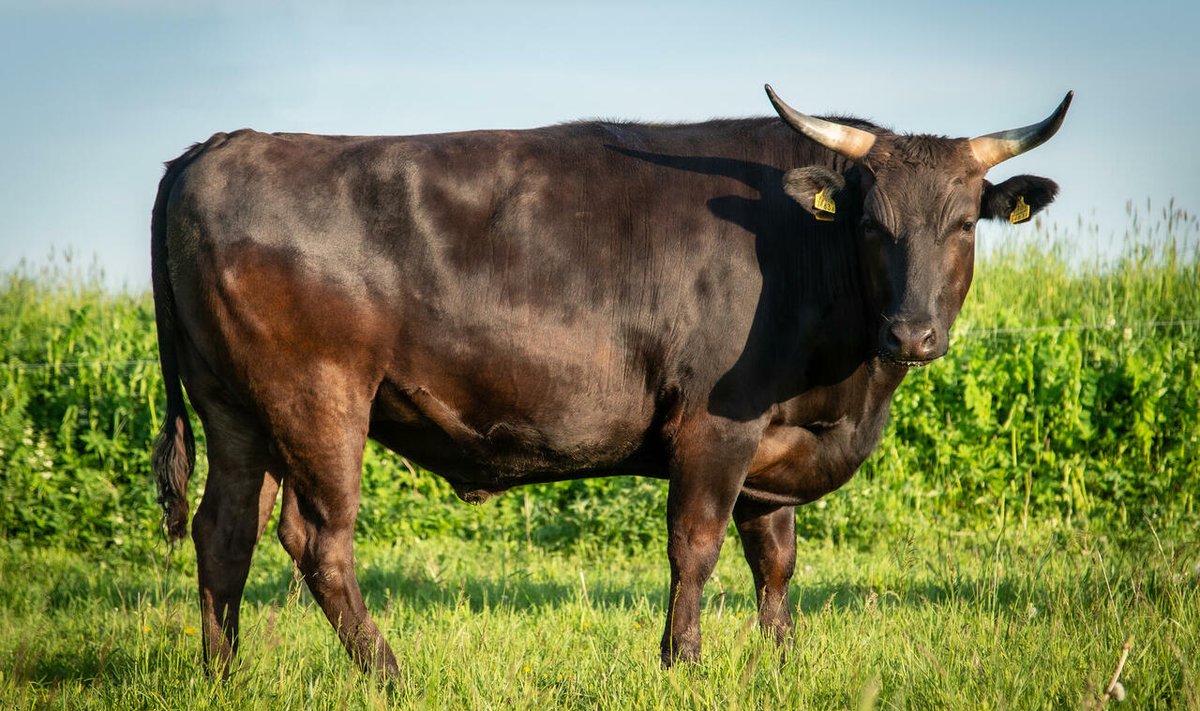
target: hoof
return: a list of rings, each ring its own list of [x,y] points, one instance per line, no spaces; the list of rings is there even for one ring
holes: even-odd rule
[[[689,644],[680,644],[678,643],[672,646],[664,645],[660,655],[661,662],[664,668],[670,668],[680,663],[696,663],[700,661],[701,653],[699,643]]]

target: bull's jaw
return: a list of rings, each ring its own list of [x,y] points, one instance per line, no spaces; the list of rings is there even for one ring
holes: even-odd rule
[[[882,348],[876,350],[876,355],[881,362],[887,365],[898,368],[902,368],[906,370],[916,368],[922,368],[936,361],[943,356],[939,356],[926,360],[908,360],[897,358]]]

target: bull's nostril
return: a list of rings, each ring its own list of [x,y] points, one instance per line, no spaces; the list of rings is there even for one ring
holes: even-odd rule
[[[898,360],[907,361],[927,361],[937,357],[939,338],[936,328],[929,320],[919,320],[913,321],[906,320],[892,322],[886,326],[882,334],[882,345],[885,351]]]

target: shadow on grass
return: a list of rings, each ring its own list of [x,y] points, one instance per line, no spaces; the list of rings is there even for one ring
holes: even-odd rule
[[[422,571],[420,560],[368,557],[357,573],[371,611],[378,616],[393,602],[423,614],[463,606],[476,613],[499,609],[529,616],[532,626],[541,614],[578,606],[585,600],[594,608],[636,611],[660,617],[665,606],[667,568],[664,560],[658,585],[644,561],[633,574],[619,569],[625,561],[610,563],[579,557],[559,567],[532,572],[522,566],[522,555],[482,553],[490,567],[467,558],[446,561],[446,570]],[[996,580],[987,567],[967,573],[956,566],[924,570],[918,563],[911,574],[895,573],[880,583],[863,582],[860,576],[846,582],[794,580],[790,587],[793,608],[802,615],[816,615],[828,610],[853,614],[869,608],[976,608],[1004,616],[1024,616],[1028,601],[1062,593],[1032,570]],[[75,558],[58,570],[43,560],[41,576],[10,560],[2,572],[28,576],[22,603],[12,606],[0,600],[0,610],[28,615],[45,614],[52,621],[41,624],[39,633],[53,634],[53,617],[84,604],[112,609],[114,614],[135,616],[150,608],[166,609],[173,618],[195,616],[195,582],[186,565],[152,569],[149,563],[121,565],[101,573],[89,561]],[[100,680],[117,685],[144,674],[117,639],[95,639],[77,649],[42,648],[32,637],[25,655],[20,641],[0,663],[11,679],[49,686]],[[243,600],[249,605],[286,607],[299,584],[288,561],[265,555],[256,564]],[[720,587],[711,583],[706,587],[705,608],[711,612],[718,604],[735,614],[752,616],[756,598],[747,585]],[[1162,582],[1154,574],[1140,577],[1140,590],[1155,600]],[[1069,584],[1083,590],[1094,587],[1087,580],[1101,571],[1085,567]],[[586,571],[586,584],[573,576],[578,569]],[[199,662],[199,640],[190,644]],[[305,588],[299,598],[308,603],[312,599]],[[620,582],[609,584],[603,578],[609,573]],[[316,620],[321,615],[314,605],[310,611]]]
[[[465,604],[475,613],[497,608],[519,612],[535,612],[579,605],[584,594],[578,581],[566,582],[524,579],[520,574],[506,577],[476,576],[458,577],[440,584],[424,576],[373,568],[359,571],[360,587],[372,610],[378,612],[389,600],[421,612]],[[935,582],[907,585],[898,591],[861,583],[793,583],[788,587],[793,609],[800,614],[814,614],[826,609],[855,611],[873,603],[883,607],[922,607],[952,603],[969,606],[993,606],[998,610],[1024,614],[1028,598],[1046,594],[1040,585],[1032,588],[1020,582],[1000,581],[993,590],[990,579],[963,577],[947,585]],[[662,585],[631,586],[611,585],[588,579],[586,597],[591,606],[605,608],[646,608],[658,614],[664,610],[667,592],[665,561]],[[254,604],[284,604],[297,581],[290,570],[275,572],[247,587],[245,601]],[[754,590],[729,587],[718,589],[711,583],[705,587],[704,605],[708,608],[721,603],[725,608],[750,614],[757,608]],[[311,599],[305,588],[302,599]]]
[[[6,674],[10,680],[34,684],[52,688],[71,683],[89,683],[104,678],[112,684],[138,677],[139,673],[134,662],[114,639],[94,645],[84,645],[70,649],[19,649],[11,658],[3,660]]]
[[[357,570],[360,587],[372,611],[381,609],[391,600],[422,613],[447,606],[466,605],[475,612],[496,608],[527,612],[578,605],[585,593],[578,579],[545,579],[544,573],[535,578],[518,566],[509,573],[499,561],[494,571],[480,576],[457,571],[441,575],[416,573],[375,563]],[[843,610],[860,609],[873,594],[881,606],[922,606],[952,603],[968,606],[992,605],[1001,610],[1019,606],[1022,613],[1027,600],[1047,594],[1043,584],[1026,576],[1001,579],[995,586],[985,570],[976,575],[954,574],[942,580],[916,582],[894,581],[895,590],[860,582],[819,582],[791,581],[790,595],[795,611],[807,615],[827,608]],[[0,595],[0,607],[16,612],[34,612],[31,605],[47,612],[68,610],[82,602],[99,603],[133,614],[145,605],[156,606],[172,600],[195,603],[195,579],[178,569],[150,571],[144,566],[132,565],[128,569],[114,570],[107,574],[74,566],[57,571],[56,579],[41,581],[48,590],[35,606],[28,596]],[[636,585],[606,583],[593,562],[587,570],[586,597],[592,606],[611,608],[647,607],[660,612],[665,602],[668,574],[665,559],[659,584]],[[245,604],[284,606],[298,583],[290,564],[269,559],[256,561],[243,595]],[[706,586],[705,603],[710,605],[719,598],[726,607],[753,612],[756,596],[748,586],[718,588],[711,582]],[[306,587],[300,599],[311,600]],[[1142,581],[1156,589],[1154,580]]]
[[[578,604],[585,593],[578,580],[569,583],[547,580],[532,580],[520,572],[499,577],[459,575],[436,581],[427,576],[373,566],[357,571],[360,587],[369,607],[376,611],[390,599],[420,612],[462,604],[477,612],[493,608],[509,609],[522,612],[548,608],[558,608]],[[621,608],[636,606],[648,602],[656,604],[658,595],[665,593],[665,580],[661,588],[612,585],[588,578],[585,597],[594,606]],[[250,603],[267,604],[283,604],[298,581],[290,568],[281,568],[260,576],[246,587],[245,600]]]
[[[523,580],[520,576],[456,578],[451,584],[438,584],[424,577],[372,567],[359,572],[360,583],[372,612],[379,615],[390,601],[401,603],[421,613],[466,604],[473,613],[499,609],[532,615],[581,604],[583,594],[579,583]],[[112,638],[70,649],[36,649],[36,642],[23,654],[20,643],[9,658],[0,660],[8,679],[53,688],[68,684],[98,681],[117,686],[145,675],[116,638]],[[826,583],[791,585],[793,608],[802,615],[814,615],[826,610],[856,612],[874,603],[881,607],[941,605],[949,601],[969,606],[992,605],[993,592],[983,580],[963,580],[951,587],[933,584],[913,586],[902,593],[884,592],[870,585]],[[587,600],[594,608],[641,609],[655,616],[663,614],[666,587],[611,586],[598,582],[588,585]],[[290,569],[277,565],[268,573],[257,575],[245,593],[244,602],[251,605],[286,606],[296,584]],[[157,605],[180,601],[195,602],[176,586],[139,586],[135,583],[132,587],[92,589],[106,604]],[[720,604],[727,611],[747,616],[754,615],[755,599],[750,590],[716,589],[709,585],[704,606],[710,611]],[[1013,614],[1023,614],[1023,594],[1015,585],[1000,584],[993,593],[996,606]],[[192,637],[191,642],[199,664],[199,639]],[[75,596],[68,591],[59,591],[64,600]],[[248,630],[243,623],[243,633],[258,634],[258,630]],[[305,589],[300,599],[312,600]],[[310,614],[320,617],[319,611],[313,606]]]

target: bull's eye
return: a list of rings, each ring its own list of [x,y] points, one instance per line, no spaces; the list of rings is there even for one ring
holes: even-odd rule
[[[871,237],[896,239],[892,234],[883,224],[871,217],[864,217],[862,220],[862,226],[865,233]]]

